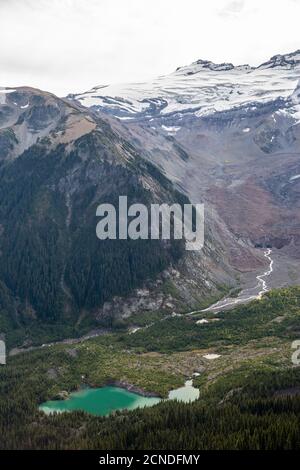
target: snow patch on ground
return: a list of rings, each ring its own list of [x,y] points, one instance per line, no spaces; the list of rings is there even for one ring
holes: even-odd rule
[[[142,328],[140,327],[132,327],[129,332],[129,334],[134,334]]]
[[[221,355],[210,353],[212,354],[207,354],[203,356],[205,359],[212,360],[216,359],[222,356],[219,356]]]
[[[164,131],[168,132],[169,135],[172,135],[177,133],[180,129],[180,127],[176,126],[167,126],[163,125],[161,126]]]

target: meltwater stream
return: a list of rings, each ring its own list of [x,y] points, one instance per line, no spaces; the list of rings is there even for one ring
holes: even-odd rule
[[[218,302],[203,310],[201,312],[212,311],[217,312],[225,309],[239,304],[243,304],[256,299],[261,299],[263,294],[269,291],[269,288],[267,284],[266,278],[272,274],[273,270],[273,266],[274,262],[271,257],[272,249],[268,249],[264,252],[264,256],[269,260],[269,266],[267,270],[262,274],[256,276],[258,283],[254,288],[245,289],[235,298],[229,297],[219,301]],[[197,312],[191,312],[192,314]]]

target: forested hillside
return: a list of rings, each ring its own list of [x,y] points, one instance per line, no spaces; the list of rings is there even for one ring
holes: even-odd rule
[[[73,345],[63,344],[24,353],[9,357],[7,366],[0,368],[0,448],[81,449],[300,449],[300,400],[299,395],[300,367],[292,363],[292,342],[299,337],[300,288],[293,288],[271,292],[261,301],[255,301],[225,314],[218,327],[212,327],[213,339],[209,332],[212,324],[197,325],[197,317],[185,319],[190,328],[185,332],[192,340],[189,345],[181,342],[181,328],[172,328],[168,341],[173,350],[163,348],[163,340],[168,319],[156,321],[159,340],[150,348],[147,329],[151,339],[151,328],[142,329],[139,340],[134,344],[134,336],[126,331],[106,335]],[[200,389],[200,399],[189,404],[166,400],[151,408],[126,412],[117,412],[106,419],[78,412],[47,416],[37,408],[40,403],[56,396],[61,390],[70,391],[89,386],[99,386],[116,381],[137,386],[144,390],[166,397],[169,390],[178,387],[197,370],[193,385]],[[208,352],[218,352],[219,356],[216,360],[205,359]],[[237,340],[240,320],[245,334]],[[143,348],[141,338],[146,342]]]
[[[17,136],[21,126],[28,126],[28,138],[35,139],[24,151],[18,148],[19,141],[17,137],[11,147],[11,153],[4,158],[3,148],[0,170],[0,248],[1,252],[0,275],[0,323],[2,332],[17,336],[28,327],[37,330],[41,326],[51,335],[51,324],[61,324],[67,337],[77,323],[78,331],[96,324],[97,309],[114,296],[125,296],[148,279],[154,278],[168,266],[181,258],[184,248],[182,240],[163,243],[159,240],[110,240],[100,241],[96,236],[96,209],[99,204],[109,202],[118,208],[119,196],[127,196],[129,205],[136,202],[149,206],[151,202],[180,203],[188,202],[187,198],[175,190],[170,182],[128,143],[111,129],[108,123],[100,119],[94,122],[82,113],[55,97],[31,92],[26,89],[10,93],[6,107],[2,106],[3,120],[10,122],[11,114],[16,112],[13,100],[27,99],[32,104],[19,117],[16,124],[10,128],[12,134]],[[100,323],[110,326],[114,318],[102,318]],[[37,340],[38,334],[31,339]]]

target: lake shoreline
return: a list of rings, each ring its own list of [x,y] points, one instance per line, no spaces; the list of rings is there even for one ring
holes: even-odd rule
[[[134,387],[127,383],[121,382],[117,382],[118,386],[112,384],[112,381],[109,381],[109,385],[105,385],[101,387],[94,387],[88,386],[80,388],[73,392],[61,391],[57,396],[58,399],[51,399],[44,402],[39,405],[39,410],[47,414],[67,412],[77,411],[81,411],[89,413],[93,415],[102,416],[109,416],[117,411],[129,410],[153,406],[164,400],[157,396],[153,396],[153,392],[147,392],[137,387],[138,393],[132,389]],[[123,387],[119,386],[121,383]]]
[[[50,400],[39,405],[39,409],[46,413],[81,410],[93,414],[101,416],[107,416],[116,411],[129,410],[137,408],[143,408],[147,406],[153,406],[161,402],[175,399],[186,403],[199,398],[199,390],[193,386],[193,380],[189,378],[182,387],[169,391],[168,397],[164,398],[154,392],[150,392],[124,381],[108,380],[103,387],[90,386],[84,387],[75,392],[60,391],[58,395],[59,400]]]
[[[144,397],[155,398],[164,398],[163,396],[156,392],[154,392],[148,391],[138,386],[129,383],[125,381],[113,380],[114,379],[106,381],[103,387],[108,386],[112,386],[124,389],[128,391],[139,395]],[[98,388],[96,387],[90,386],[92,387],[90,388]]]
[[[75,393],[82,391],[80,390],[89,389],[99,389],[107,387],[114,387],[121,388],[125,390],[147,398],[158,398],[162,399],[167,398],[156,392],[152,392],[144,389],[140,387],[129,383],[125,381],[121,381],[112,379],[109,379],[100,385],[93,383],[85,383],[78,387],[78,388],[71,391],[65,390],[61,390],[54,396],[49,400],[68,400],[74,392]]]

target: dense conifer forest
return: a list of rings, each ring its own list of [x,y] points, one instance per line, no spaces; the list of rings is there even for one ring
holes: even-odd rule
[[[74,345],[58,345],[47,349],[43,348],[9,357],[7,365],[0,368],[0,448],[8,449],[198,449],[300,449],[300,367],[291,361],[291,343],[299,334],[300,288],[292,288],[269,292],[264,299],[225,313],[229,317],[219,321],[212,338],[209,328],[200,329],[192,318],[182,318],[181,328],[171,328],[167,339],[172,348],[159,348],[165,334],[164,324],[171,320],[158,321],[151,327],[140,331],[140,337],[134,342],[133,335],[121,331]],[[37,409],[40,403],[57,395],[60,390],[72,391],[87,385],[100,386],[111,380],[121,379],[165,397],[170,389],[180,386],[196,367],[200,372],[193,382],[200,391],[200,399],[188,404],[167,400],[151,408],[130,411],[116,412],[108,417],[97,417],[80,412],[46,415]],[[218,361],[204,361],[203,354],[212,348],[220,354]],[[155,325],[161,325],[152,349],[150,343]],[[188,342],[182,342],[182,334],[187,335]],[[240,320],[243,335],[238,334]]]
[[[118,195],[128,196],[128,205],[138,202],[149,206],[154,198],[158,203],[163,193],[163,200],[183,204],[188,202],[187,198],[175,190],[170,182],[152,165],[142,159],[128,143],[122,141],[107,127],[105,136],[101,131],[78,139],[71,153],[62,144],[53,150],[46,142],[42,141],[26,150],[19,158],[9,164],[0,167],[0,247],[1,253],[0,276],[0,327],[2,333],[7,333],[8,344],[15,344],[31,330],[33,342],[39,338],[39,328],[53,332],[52,339],[76,335],[97,325],[94,312],[114,296],[123,296],[142,285],[143,281],[154,278],[172,263],[176,263],[183,253],[184,247],[182,240],[171,240],[168,244],[158,240],[98,240],[96,233],[97,222],[96,209],[99,204],[108,202],[118,208]],[[157,189],[155,194],[142,185],[143,178],[150,179]],[[83,312],[89,312],[88,320],[78,328],[77,320]],[[110,327],[114,318],[103,318],[102,323]]]

